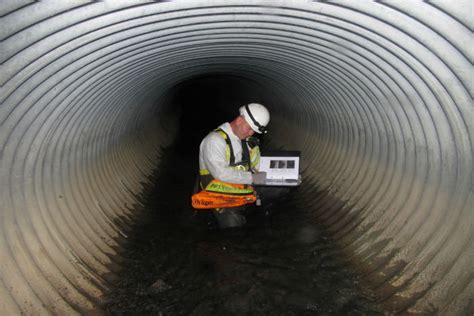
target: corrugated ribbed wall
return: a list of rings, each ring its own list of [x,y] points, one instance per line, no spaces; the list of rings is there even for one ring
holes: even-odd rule
[[[303,205],[315,209],[315,219],[326,223],[391,311],[459,315],[472,312],[474,291],[473,208],[473,69],[472,4],[468,1],[437,1],[426,3],[408,1],[384,2],[354,1],[326,3],[303,1],[238,1],[182,1],[161,3],[134,1],[83,2],[79,1],[3,1],[0,7],[1,20],[0,193],[0,310],[4,315],[45,313],[66,314],[96,310],[107,293],[116,268],[120,266],[119,249],[128,225],[134,220],[133,210],[149,174],[159,164],[160,148],[173,142],[179,115],[165,106],[164,96],[175,84],[199,75],[215,73],[243,76],[275,92],[270,103],[272,138],[282,145],[304,151]]]

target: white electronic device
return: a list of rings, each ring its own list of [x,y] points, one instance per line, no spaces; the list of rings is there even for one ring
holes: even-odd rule
[[[273,151],[263,153],[260,158],[260,164],[259,171],[266,172],[267,176],[264,186],[297,186],[301,184],[300,165],[300,151]]]

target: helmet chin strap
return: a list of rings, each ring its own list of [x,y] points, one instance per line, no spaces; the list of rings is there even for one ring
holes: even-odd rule
[[[255,125],[261,133],[265,133],[267,132],[264,126],[260,125],[256,119],[253,116],[247,104],[246,106],[245,104],[245,109],[247,112],[250,118]]]

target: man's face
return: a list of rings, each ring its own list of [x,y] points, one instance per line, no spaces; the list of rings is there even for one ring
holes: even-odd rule
[[[247,139],[247,138],[252,136],[255,132],[247,122],[243,116],[240,116],[238,119],[237,131],[236,135],[241,139]]]

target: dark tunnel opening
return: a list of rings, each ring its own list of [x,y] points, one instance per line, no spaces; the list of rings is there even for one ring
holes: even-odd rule
[[[258,82],[253,79],[241,76],[228,74],[211,74],[213,73],[192,78],[178,84],[169,90],[166,98],[169,102],[169,106],[180,109],[177,137],[176,149],[182,153],[186,153],[195,156],[197,162],[197,156],[200,142],[208,133],[216,128],[224,122],[230,122],[239,112],[238,110],[242,105],[254,102],[264,104],[272,102],[273,91],[263,83]],[[263,137],[256,136],[263,142],[265,141]]]
[[[245,212],[248,221],[244,228],[219,229],[211,211],[191,209],[190,200],[198,171],[198,156],[199,144],[203,137],[222,123],[230,121],[237,115],[239,106],[253,102],[265,103],[272,92],[263,85],[244,77],[220,74],[211,74],[190,79],[171,88],[166,97],[170,107],[180,108],[176,141],[164,150],[160,166],[153,176],[140,218],[129,233],[129,242],[122,257],[126,258],[111,297],[105,308],[110,315],[120,315],[124,313],[161,313],[165,315],[209,315],[232,314],[272,315],[339,314],[382,315],[383,310],[375,301],[374,295],[361,281],[322,223],[307,224],[312,209],[298,205],[298,188],[258,188],[266,195],[261,206],[249,206]],[[266,147],[265,136],[260,135],[262,150],[276,149]]]

